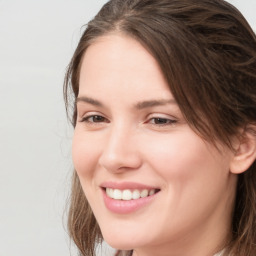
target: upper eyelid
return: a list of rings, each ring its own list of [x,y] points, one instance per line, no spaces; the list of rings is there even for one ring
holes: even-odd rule
[[[96,115],[101,116],[108,119],[108,117],[106,115],[99,111],[89,111],[85,109],[77,109],[77,116],[79,116],[81,118],[89,116],[94,116]]]
[[[178,120],[178,118],[173,115],[161,113],[152,113],[148,115],[147,116],[148,119],[158,118],[167,119],[174,120]]]
[[[85,118],[91,116],[101,116],[105,118],[106,119],[111,120],[111,118],[107,115],[99,110],[92,110],[94,109],[89,110],[87,107],[85,108],[81,107],[77,109],[77,117],[81,119],[81,118]],[[175,121],[177,121],[180,119],[177,116],[167,112],[163,112],[159,111],[161,112],[151,112],[147,114],[145,113],[143,114],[142,112],[142,115],[146,114],[147,115],[143,117],[145,118],[144,120],[146,121],[150,119],[156,118],[167,119]]]
[[[148,115],[144,118],[147,119],[152,119],[157,118],[173,120],[178,120],[178,118],[174,116],[166,114],[157,113],[155,114],[152,113]],[[106,115],[100,112],[96,111],[90,111],[80,115],[82,117],[99,116],[101,116],[107,119],[109,119]],[[80,114],[78,113],[77,113],[78,115]]]
[[[177,119],[176,118],[164,117],[160,116],[157,116],[149,118],[149,120],[156,119],[163,119],[173,121],[177,121]]]
[[[154,124],[157,125],[170,125],[178,122],[178,120],[176,119],[166,118],[159,117],[155,117],[148,119],[147,123],[148,122],[149,123],[153,120],[157,121],[155,120],[160,119],[164,120],[169,121],[169,122],[162,124]]]
[[[80,120],[84,121],[82,120],[89,120],[87,119],[91,118],[98,116],[96,117],[102,117],[103,119],[102,123],[103,122],[107,122],[108,124],[109,120],[108,119],[101,115],[87,115],[89,116],[85,116]],[[97,123],[99,123],[98,121]]]
[[[87,113],[81,116],[81,118],[84,118],[82,119],[96,116],[99,116],[103,118],[108,120],[108,118],[104,115],[100,113],[97,112],[93,113],[95,112],[89,113],[91,112]]]

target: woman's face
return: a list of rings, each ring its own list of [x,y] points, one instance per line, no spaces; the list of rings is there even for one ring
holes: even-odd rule
[[[109,35],[100,38],[87,49],[82,62],[77,103],[78,113],[73,142],[73,161],[84,191],[100,227],[105,240],[114,248],[129,249],[134,248],[160,252],[160,248],[164,251],[171,246],[172,250],[190,250],[190,255],[201,255],[198,251],[211,248],[222,240],[228,232],[236,182],[236,177],[229,172],[229,166],[233,153],[221,145],[219,150],[196,135],[186,122],[172,95],[156,61],[137,41],[128,37],[117,35]],[[194,248],[199,254],[192,254]]]

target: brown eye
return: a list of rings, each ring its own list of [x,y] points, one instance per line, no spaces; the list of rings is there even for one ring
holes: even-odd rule
[[[85,117],[81,120],[82,122],[95,123],[108,122],[108,121],[105,117],[98,115],[92,115],[90,116]]]
[[[91,117],[92,122],[103,122],[107,120],[105,118],[101,116],[96,115]]]
[[[166,125],[175,123],[177,121],[165,118],[152,118],[150,121],[151,124],[160,125]]]
[[[169,123],[169,120],[164,118],[155,118],[154,121],[155,124],[165,124]]]

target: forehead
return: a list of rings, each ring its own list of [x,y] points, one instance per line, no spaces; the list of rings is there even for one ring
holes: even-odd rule
[[[127,94],[131,91],[138,94],[148,92],[146,93],[153,95],[157,93],[158,97],[165,98],[167,94],[171,95],[169,87],[157,62],[149,52],[137,41],[127,36],[115,34],[110,34],[112,35],[103,36],[99,38],[90,45],[84,55],[82,62],[79,83],[79,93],[86,93],[90,91],[95,93],[101,90],[113,91]]]

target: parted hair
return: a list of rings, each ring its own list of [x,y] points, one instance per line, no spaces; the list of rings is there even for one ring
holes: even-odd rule
[[[82,59],[87,48],[100,37],[110,33],[117,33],[129,36],[140,42],[157,61],[173,95],[188,124],[199,136],[215,145],[217,141],[222,143],[232,148],[231,137],[237,136],[240,128],[246,129],[250,124],[256,124],[256,37],[253,31],[241,13],[234,7],[223,0],[110,0],[87,25],[68,67],[64,84],[64,96],[67,110],[74,128],[76,124],[77,113],[75,101],[79,90],[79,76]],[[237,193],[232,218],[232,236],[225,246],[225,254],[237,256],[256,256],[256,165],[255,161],[247,171],[238,175]],[[68,227],[70,235],[82,256],[95,256],[95,246],[104,240],[99,227],[82,189],[77,175],[74,170],[70,200],[68,220]],[[116,255],[131,255],[131,252],[118,251]],[[256,130],[251,131],[256,137]]]

